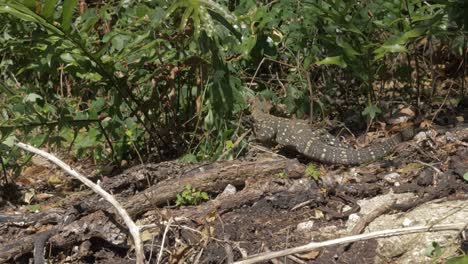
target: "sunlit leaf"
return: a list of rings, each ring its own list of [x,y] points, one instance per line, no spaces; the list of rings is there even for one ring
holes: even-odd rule
[[[16,135],[10,134],[6,139],[1,142],[1,144],[3,144],[11,148],[12,147],[14,146],[17,140],[18,139],[14,136]],[[5,134],[4,134],[1,136],[5,136]]]
[[[77,6],[78,0],[64,0],[63,6],[62,21],[62,28],[64,32],[68,33],[71,31],[71,27],[73,16],[74,10],[75,12],[75,7]]]
[[[33,213],[36,213],[41,211],[41,205],[39,204],[36,204],[32,205],[28,205],[24,207],[29,211]]]
[[[71,63],[75,62],[75,60],[71,54],[69,53],[64,53],[60,55],[60,57],[63,61],[67,63]]]
[[[448,264],[464,264],[468,263],[468,255],[464,255],[462,256],[458,256],[450,258],[447,259],[445,263]]]
[[[56,4],[57,4],[58,0],[46,0],[43,7],[42,11],[42,15],[46,20],[50,22],[52,19]]]
[[[347,65],[342,56],[335,56],[333,57],[327,57],[324,59],[320,61],[316,62],[316,64],[321,65],[336,65],[346,69]]]
[[[37,101],[37,100],[41,100],[43,99],[42,96],[39,95],[35,93],[31,93],[27,95],[23,100],[23,102],[33,102],[33,103]]]

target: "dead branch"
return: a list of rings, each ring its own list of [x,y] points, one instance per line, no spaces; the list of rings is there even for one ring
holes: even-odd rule
[[[369,233],[329,240],[321,242],[312,242],[305,245],[273,252],[268,252],[251,256],[246,259],[239,261],[233,263],[236,264],[248,264],[255,263],[272,259],[293,254],[301,253],[310,251],[314,249],[330,246],[350,243],[352,242],[363,241],[371,239],[388,237],[411,234],[415,233],[443,231],[452,230],[459,231],[466,228],[467,223],[458,223],[456,224],[451,224],[428,226],[424,226],[404,228],[388,230],[383,230]]]
[[[98,185],[94,183],[73,169],[68,165],[53,155],[29,145],[24,143],[19,142],[15,144],[22,149],[29,152],[39,155],[55,164],[67,172],[71,175],[79,180],[110,203],[117,211],[117,212],[123,219],[128,228],[131,235],[134,241],[135,246],[136,260],[137,264],[145,264],[145,257],[141,240],[140,235],[139,229],[133,221],[127,212],[112,195],[108,193],[104,190]]]

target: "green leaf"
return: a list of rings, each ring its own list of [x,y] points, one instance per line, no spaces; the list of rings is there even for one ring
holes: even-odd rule
[[[468,262],[468,255],[463,255],[465,256],[460,256],[454,257],[447,259],[445,263],[448,264],[467,264]]]
[[[340,39],[338,39],[337,42],[338,46],[340,46],[348,57],[353,58],[361,54],[355,50],[349,43]]]
[[[186,8],[182,16],[181,21],[179,27],[179,28],[181,31],[185,29],[188,19],[193,12],[194,8],[191,6],[187,8]]]
[[[213,109],[210,109],[204,120],[204,124],[207,130],[209,130],[213,127],[214,123],[214,114],[212,110]]]
[[[16,144],[14,143],[18,140],[17,139],[13,134],[11,134],[2,142],[0,143],[3,144],[11,148]]]
[[[321,65],[336,65],[342,68],[346,68],[348,66],[342,57],[343,56],[335,56],[333,57],[327,57],[324,59],[320,61],[316,62],[316,64]]]
[[[308,69],[309,67],[315,59],[315,57],[313,56],[309,56],[305,58],[303,63],[303,67],[304,69]]]
[[[305,172],[306,176],[310,177],[317,181],[320,177],[320,171],[316,166],[315,164],[311,163],[309,163],[306,168]]]
[[[10,95],[10,96],[15,94],[15,92],[7,86],[2,84],[1,82],[0,84],[0,91],[2,91],[2,92],[7,94]]]
[[[30,9],[30,10],[35,11],[36,7],[36,1],[34,0],[23,0],[19,2],[21,2],[21,3]]]
[[[31,93],[27,95],[23,100],[23,102],[33,102],[33,103],[37,101],[37,100],[41,100],[43,99],[40,95],[33,93]]]
[[[230,150],[234,147],[234,143],[230,140],[229,140],[225,142],[226,146],[227,149]]]
[[[75,61],[75,60],[71,54],[69,53],[64,53],[60,55],[60,57],[64,62],[69,63],[74,63]]]
[[[129,37],[125,35],[120,34],[115,36],[111,39],[112,47],[118,51],[120,51],[124,49],[130,38]]]
[[[69,33],[71,30],[71,25],[74,11],[76,6],[77,6],[78,0],[64,0],[63,6],[62,21],[62,28],[64,32]]]
[[[418,37],[424,34],[426,30],[425,28],[415,28],[409,31],[405,32],[399,40],[401,43],[400,44],[404,43],[411,38],[413,38]]]
[[[42,11],[42,15],[47,21],[51,22],[53,17],[53,12],[54,14],[55,7],[58,1],[59,0],[46,0],[43,7]]]
[[[383,45],[374,51],[374,54],[376,54],[374,58],[374,61],[376,61],[382,58],[388,53],[394,53],[407,52],[407,48],[404,46],[399,44],[387,45],[383,44],[385,45]]]
[[[208,9],[208,12],[212,18],[220,23],[228,29],[238,40],[239,41],[241,41],[242,35],[239,31],[236,30],[233,25],[226,20],[223,16],[216,12],[215,12],[210,9]]]
[[[468,172],[465,172],[463,176],[463,179],[466,181],[468,181]]]
[[[362,113],[364,116],[368,116],[372,119],[374,119],[375,118],[377,114],[381,113],[381,109],[377,107],[377,106],[373,104],[369,104],[364,110]]]
[[[441,256],[442,251],[439,243],[434,241],[434,242],[430,243],[432,244],[428,246],[426,250],[426,256],[431,257],[437,257]]]
[[[41,205],[39,204],[36,204],[32,205],[28,205],[24,207],[29,211],[33,213],[36,213],[41,211]]]
[[[35,18],[28,14],[26,14],[17,10],[17,9],[12,8],[10,5],[0,5],[0,13],[8,13],[18,18],[28,21],[33,22],[37,22],[37,20]]]
[[[100,19],[98,15],[96,15],[96,10],[93,8],[91,8],[87,10],[86,11],[81,17],[81,18],[83,21],[80,31],[83,32],[89,32],[99,20]]]
[[[180,162],[185,163],[197,163],[198,161],[196,155],[192,154],[193,153],[190,153],[186,154],[179,159]]]
[[[393,44],[395,45],[385,45],[383,46],[386,52],[390,52],[394,53],[399,52],[405,52],[407,51],[406,47],[398,44]]]
[[[8,4],[1,4],[0,2],[0,13],[6,12],[18,18],[23,20],[37,23],[53,32],[58,35],[63,35],[63,32],[52,24],[48,23],[45,19],[40,16],[36,14],[25,6],[20,4],[16,4],[15,2],[8,2]]]

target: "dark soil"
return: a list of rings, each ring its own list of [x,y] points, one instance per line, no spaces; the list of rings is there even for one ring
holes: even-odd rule
[[[222,193],[224,188],[207,190],[212,200],[197,206],[174,207],[175,199],[161,205],[154,204],[143,210],[128,210],[143,228],[142,235],[145,242],[146,257],[155,263],[160,251],[164,232],[167,228],[163,253],[160,263],[224,263],[262,252],[274,251],[344,236],[345,223],[351,213],[359,211],[357,200],[388,193],[391,189],[395,192],[415,192],[421,198],[406,204],[396,204],[393,210],[409,210],[423,203],[443,197],[458,198],[460,193],[468,192],[468,183],[462,178],[468,169],[468,128],[463,124],[452,128],[441,128],[439,136],[429,137],[419,142],[415,140],[401,144],[396,151],[385,159],[363,166],[352,168],[329,166],[317,166],[321,175],[318,181],[309,176],[296,175],[292,172],[304,171],[305,166],[297,163],[292,170],[286,162],[282,171],[262,174],[259,169],[255,177],[246,176],[240,183],[232,183],[236,188],[235,195]],[[16,185],[3,186],[0,192],[2,199],[0,218],[0,263],[26,263],[32,261],[34,244],[41,247],[39,234],[50,232],[44,242],[45,257],[54,263],[134,263],[133,252],[125,226],[108,204],[73,180],[51,181],[51,175],[57,175],[64,179],[61,172],[51,166],[34,164],[17,181]],[[222,175],[227,172],[230,166],[244,166],[270,159],[275,165],[277,157],[255,150],[238,163],[221,163],[190,165],[173,162],[140,165],[115,176],[98,177],[102,185],[130,209],[142,204],[131,204],[134,198],[155,186],[167,183],[177,184],[185,179],[197,178],[203,173],[212,171]],[[331,247],[279,259],[284,263],[369,263],[374,263],[376,244],[374,239],[345,246]],[[395,186],[386,176],[392,171],[400,173],[399,185]],[[303,223],[311,223],[311,227],[302,229]],[[24,198],[29,192],[31,197],[27,202]],[[166,227],[170,218],[173,224]],[[436,175],[435,167],[442,175]]]

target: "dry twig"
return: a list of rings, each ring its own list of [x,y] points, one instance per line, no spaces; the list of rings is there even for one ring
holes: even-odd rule
[[[173,218],[170,218],[167,223],[163,236],[161,243],[161,245],[157,260],[157,264],[159,264],[162,258],[165,242],[167,234],[168,231],[173,221]]]
[[[116,209],[118,214],[122,217],[124,221],[127,226],[135,244],[136,262],[138,264],[145,264],[145,257],[143,249],[142,243],[138,226],[132,220],[127,212],[112,195],[107,192],[98,185],[93,182],[70,167],[70,166],[51,154],[24,143],[19,142],[15,145],[24,150],[38,155],[50,161],[55,164],[80,181],[102,197],[111,204]]]
[[[233,263],[236,264],[248,264],[255,263],[293,254],[311,251],[311,250],[329,246],[345,244],[353,242],[369,240],[370,239],[380,238],[426,232],[454,230],[460,230],[466,228],[466,223],[458,223],[456,224],[451,224],[428,226],[424,226],[404,228],[378,231],[369,233],[335,239],[319,242],[312,242],[308,244],[296,247],[278,251],[259,254],[251,256],[249,258]]]

